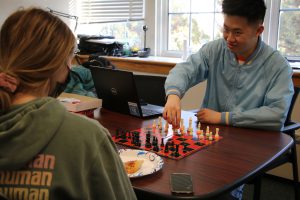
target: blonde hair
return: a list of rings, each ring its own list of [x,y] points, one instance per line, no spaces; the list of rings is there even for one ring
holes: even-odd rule
[[[39,95],[44,94],[46,89],[48,88],[52,78],[56,71],[67,65],[67,62],[74,50],[76,40],[72,32],[66,24],[57,17],[48,12],[38,8],[30,8],[17,11],[8,17],[1,28],[0,37],[0,72],[3,72],[17,79],[19,83],[16,92],[22,92]],[[0,106],[1,112],[2,112],[10,108],[12,98],[14,94],[0,88]]]

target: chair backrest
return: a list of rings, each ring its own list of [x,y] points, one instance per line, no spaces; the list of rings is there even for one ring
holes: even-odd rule
[[[300,90],[300,87],[295,86],[294,89],[294,95],[293,95],[289,109],[285,123],[285,126],[289,125],[292,120],[291,121],[291,117],[293,110],[294,107]]]

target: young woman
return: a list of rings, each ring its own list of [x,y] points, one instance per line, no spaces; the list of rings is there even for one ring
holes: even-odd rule
[[[2,26],[0,34],[0,175],[0,194],[10,199],[100,199],[136,199],[134,192],[115,147],[107,130],[96,121],[70,113],[54,98],[62,92],[69,73],[71,61],[76,42],[74,35],[68,27],[59,18],[44,10],[35,8],[18,11],[9,16]]]

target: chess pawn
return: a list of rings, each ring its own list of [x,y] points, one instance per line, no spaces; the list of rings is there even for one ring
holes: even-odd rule
[[[173,127],[173,133],[174,135],[178,135],[178,129],[174,129]]]
[[[207,126],[206,129],[206,133],[207,133],[211,132],[209,130],[209,126]]]
[[[189,123],[188,132],[193,132],[192,121],[192,117],[189,118]]]
[[[180,127],[182,127],[183,129],[184,125],[184,120],[185,119],[181,118],[180,123]]]
[[[185,133],[185,127],[184,124],[181,128],[180,126],[181,134],[184,135]]]
[[[193,130],[192,128],[190,132],[189,130],[189,135],[192,136],[193,134]]]
[[[200,132],[199,139],[201,140],[205,139],[204,138],[203,130],[200,130]]]
[[[152,128],[155,129],[156,127],[156,120],[153,120],[153,123]]]
[[[159,130],[162,130],[162,118],[160,116],[158,119],[158,126]]]
[[[182,134],[184,131],[184,127],[182,126],[180,126],[180,129],[179,129]]]
[[[197,135],[199,135],[201,131],[200,128],[201,128],[200,121],[198,124],[197,131]]]
[[[158,127],[161,132],[162,128],[162,123],[161,121],[159,125],[158,123]]]
[[[165,127],[164,132],[167,133],[168,133],[169,125],[167,121],[165,124]]]
[[[216,130],[215,139],[219,139],[219,128],[216,128]]]
[[[213,136],[211,131],[209,134],[209,141],[213,141]]]
[[[209,126],[207,126],[206,129],[206,135],[205,133],[206,137],[209,137],[210,132],[209,131]]]
[[[191,127],[190,126],[187,130],[187,132],[192,133],[193,132],[193,128]]]
[[[158,118],[158,123],[161,123],[162,121],[162,117],[160,115]]]

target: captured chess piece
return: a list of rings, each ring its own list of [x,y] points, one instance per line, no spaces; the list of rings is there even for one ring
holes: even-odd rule
[[[144,25],[143,27],[144,35],[144,48],[142,50],[138,51],[138,56],[141,57],[148,57],[150,54],[151,49],[146,47],[146,33],[148,29],[148,26]]]

